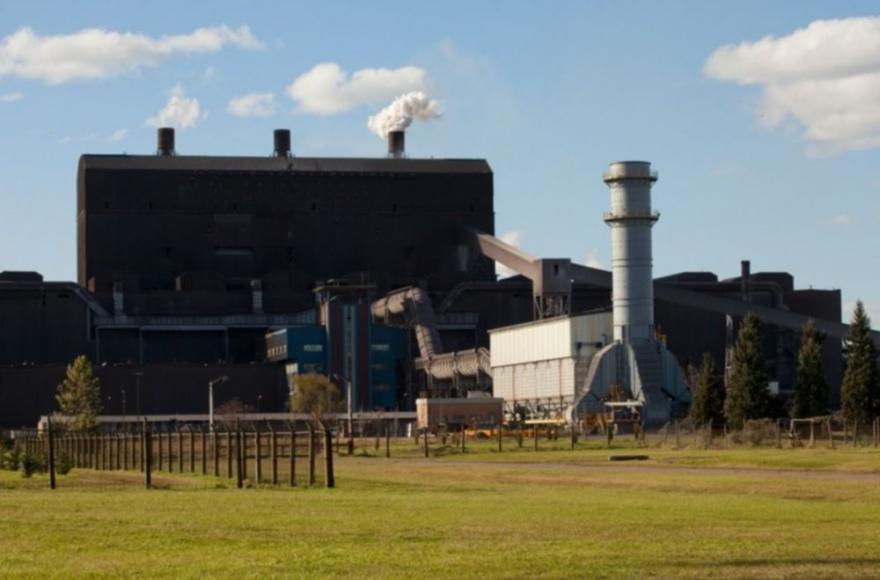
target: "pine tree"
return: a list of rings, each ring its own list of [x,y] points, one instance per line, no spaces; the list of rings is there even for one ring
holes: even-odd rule
[[[733,428],[741,428],[746,420],[761,418],[767,413],[770,397],[762,344],[760,320],[750,312],[743,320],[739,331],[734,349],[732,369],[724,406],[724,413],[728,424]]]
[[[796,418],[812,417],[826,414],[828,410],[829,389],[823,375],[821,344],[824,339],[824,335],[818,331],[813,320],[809,319],[803,328],[801,346],[799,351],[791,410],[791,417]]]
[[[723,421],[724,415],[725,391],[722,383],[716,373],[715,361],[709,353],[704,353],[702,361],[694,387],[690,413],[695,425],[699,426],[711,421],[717,424]]]
[[[73,418],[72,428],[82,430],[93,430],[97,426],[96,419],[101,410],[100,405],[100,393],[99,380],[94,374],[93,367],[86,356],[80,355],[67,367],[65,380],[58,386],[56,397],[60,413]]]
[[[841,399],[843,414],[848,421],[868,422],[874,417],[877,409],[878,376],[877,353],[871,334],[871,322],[864,309],[863,303],[858,301],[852,317],[849,335],[845,341],[845,348],[847,363],[841,387]]]

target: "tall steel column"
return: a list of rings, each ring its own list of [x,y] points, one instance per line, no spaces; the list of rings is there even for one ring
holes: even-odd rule
[[[650,169],[650,162],[638,161],[612,162],[603,177],[611,192],[611,211],[605,214],[604,221],[611,227],[612,241],[612,297],[615,340],[631,343],[654,339],[654,330],[652,260],[652,226],[660,216],[651,210],[651,188],[658,175]]]

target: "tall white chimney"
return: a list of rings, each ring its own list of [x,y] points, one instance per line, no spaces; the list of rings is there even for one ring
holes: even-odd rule
[[[653,285],[652,264],[652,226],[660,216],[651,210],[651,188],[658,175],[651,171],[650,163],[642,161],[612,162],[603,177],[611,192],[611,211],[605,214],[604,221],[611,227],[612,241],[612,262],[613,284],[612,292],[614,339],[629,344],[654,339]]]

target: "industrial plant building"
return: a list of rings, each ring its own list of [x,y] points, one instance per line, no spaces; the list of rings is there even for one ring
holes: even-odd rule
[[[403,148],[403,133],[390,134],[388,154],[366,159],[298,157],[291,151],[289,131],[275,131],[271,156],[213,157],[176,154],[172,129],[161,129],[155,155],[82,155],[77,176],[77,282],[49,282],[36,272],[0,272],[0,426],[31,424],[54,407],[53,395],[68,362],[81,353],[93,360],[100,377],[105,413],[206,413],[206,384],[221,374],[230,377],[214,395],[219,402],[234,398],[263,411],[283,411],[296,373],[324,372],[350,394],[354,410],[413,410],[420,394],[441,397],[464,396],[470,390],[489,390],[533,414],[562,413],[583,398],[597,354],[634,336],[649,342],[663,361],[678,360],[663,376],[682,377],[683,368],[709,351],[722,369],[739,320],[749,310],[764,318],[768,374],[783,395],[792,388],[800,325],[811,316],[828,336],[822,348],[827,381],[838,390],[841,376],[841,299],[839,290],[797,290],[789,273],[751,273],[745,262],[740,277],[722,280],[705,271],[651,279],[650,259],[631,284],[654,294],[640,294],[641,306],[631,328],[621,335],[619,289],[612,291],[612,274],[558,259],[537,259],[494,238],[494,176],[486,160],[409,158]],[[614,206],[605,221],[646,223],[654,218],[648,208]],[[655,376],[657,396],[687,400],[686,386]],[[652,180],[649,166],[622,164],[618,178],[631,177]],[[497,281],[494,262],[503,263],[520,274]],[[608,234],[598,215],[590,237]],[[635,354],[646,377],[649,354]]]

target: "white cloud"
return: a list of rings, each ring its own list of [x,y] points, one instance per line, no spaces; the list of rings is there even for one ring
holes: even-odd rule
[[[522,240],[522,232],[518,230],[513,230],[502,233],[499,237],[500,240],[515,247],[519,248]],[[495,262],[496,274],[499,278],[506,278],[517,274],[518,273],[499,262]]]
[[[208,114],[201,112],[198,100],[193,97],[187,97],[185,91],[179,83],[171,89],[168,100],[164,106],[157,115],[146,120],[145,125],[155,127],[163,127],[168,126],[182,128],[195,128],[199,121],[205,118]]]
[[[116,142],[121,140],[127,135],[128,131],[127,129],[118,129],[106,137],[104,141],[111,142]]]
[[[321,63],[295,79],[286,89],[287,94],[298,103],[298,111],[319,115],[330,115],[344,112],[361,105],[383,103],[401,94],[426,88],[427,76],[424,70],[418,67],[408,66],[395,69],[373,68],[357,70],[349,76],[337,63]]]
[[[78,79],[96,79],[136,72],[142,68],[157,66],[159,62],[173,56],[216,52],[228,46],[251,50],[263,48],[263,44],[255,38],[247,25],[234,29],[224,25],[196,29],[187,34],[162,36],[157,38],[135,33],[110,31],[96,28],[85,29],[69,34],[40,36],[26,26],[0,40],[0,76],[11,75],[29,79],[39,79],[51,84],[59,84]]]
[[[829,217],[825,221],[826,225],[841,226],[849,225],[853,223],[853,217],[848,214],[838,214]]]
[[[818,20],[786,36],[779,37],[769,36],[757,41],[719,47],[710,57],[703,68],[707,76],[744,85],[761,85],[763,92],[759,114],[760,123],[769,128],[778,127],[791,118],[803,126],[803,138],[809,142],[808,154],[825,155],[880,146],[880,17],[861,17],[834,20]]]
[[[599,252],[597,248],[591,248],[585,256],[584,261],[585,265],[592,268],[600,269],[604,269],[604,266],[598,257]]]
[[[14,102],[20,100],[24,97],[24,93],[20,92],[10,92],[8,93],[0,94],[0,103],[9,103]]]
[[[227,107],[227,111],[231,114],[238,117],[267,117],[273,115],[275,108],[275,96],[271,93],[252,93],[237,97],[230,100]]]
[[[63,136],[57,140],[57,144],[64,145],[72,141],[72,137],[70,136]]]

